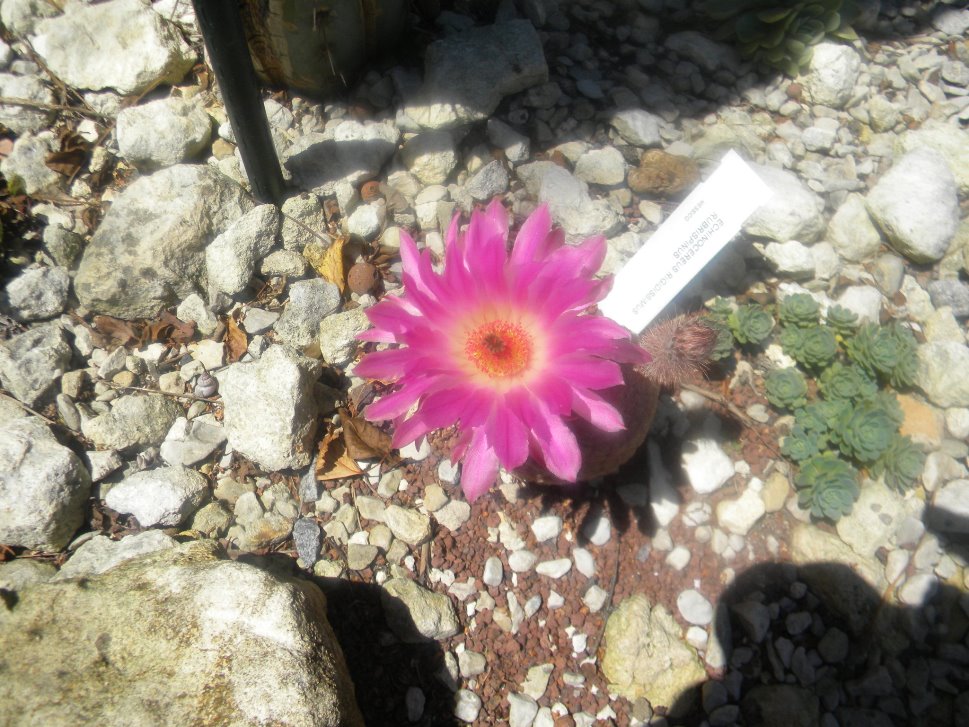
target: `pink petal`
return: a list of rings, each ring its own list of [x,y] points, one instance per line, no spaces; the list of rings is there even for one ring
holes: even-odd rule
[[[366,355],[354,366],[354,373],[360,377],[387,380],[395,380],[408,374],[411,370],[424,364],[425,357],[416,355],[409,349],[403,348],[372,352]]]
[[[596,390],[622,384],[623,380],[619,366],[611,361],[572,355],[558,358],[554,363],[554,374],[565,379],[574,385]]]
[[[546,467],[556,476],[567,481],[576,481],[581,464],[581,453],[574,435],[561,418],[550,413],[540,401],[535,401],[535,405],[528,413],[530,426],[534,440],[538,446]]]
[[[602,430],[608,432],[622,431],[625,427],[621,414],[615,408],[598,395],[588,390],[576,386],[573,390],[573,410],[580,416]]]
[[[513,413],[508,406],[497,405],[494,410],[491,419],[488,424],[488,438],[502,466],[509,470],[521,466],[528,457],[528,431],[517,414]]]
[[[398,418],[404,415],[417,400],[433,386],[437,383],[434,377],[426,377],[422,379],[409,379],[407,383],[398,390],[383,396],[366,407],[365,416],[368,420],[379,421]]]
[[[469,502],[473,502],[494,485],[498,470],[498,459],[493,449],[487,445],[483,429],[476,429],[473,434],[470,443],[465,451],[462,466],[460,484]]]
[[[542,204],[529,215],[518,232],[511,254],[511,265],[515,266],[533,261],[537,258],[542,257],[545,251],[545,244],[551,228],[551,219],[547,204]]]
[[[502,239],[506,240],[508,236],[508,228],[509,224],[508,213],[501,202],[500,198],[495,197],[489,204],[486,209],[486,213],[496,226]]]

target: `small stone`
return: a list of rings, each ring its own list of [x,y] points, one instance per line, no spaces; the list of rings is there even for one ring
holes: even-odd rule
[[[770,613],[768,607],[758,601],[744,601],[731,607],[732,611],[738,620],[741,626],[753,643],[761,643],[766,636],[770,627]]]
[[[690,589],[680,593],[677,599],[677,607],[680,613],[686,621],[692,624],[704,626],[708,624],[712,621],[714,612],[712,604],[700,593],[694,589]]]
[[[397,636],[406,643],[421,643],[429,639],[442,640],[454,635],[461,629],[450,600],[447,596],[429,590],[407,578],[393,578],[384,583],[381,593],[381,599],[388,624]]]
[[[592,585],[587,590],[583,596],[583,602],[588,608],[591,613],[598,613],[607,603],[609,599],[609,593],[597,585]]]
[[[688,441],[682,455],[683,465],[692,488],[698,494],[711,494],[724,485],[734,475],[735,471],[733,462],[722,449],[717,441],[705,438],[701,438]]]
[[[746,489],[739,499],[721,501],[716,508],[718,523],[729,532],[742,536],[747,534],[753,526],[766,513],[766,506],[760,494],[751,489]]]
[[[157,469],[137,472],[109,490],[105,498],[105,504],[118,512],[134,515],[143,528],[158,525],[173,527],[179,525],[208,498],[207,480],[196,471],[180,467],[163,467]]]
[[[423,495],[423,504],[425,509],[429,512],[433,513],[448,503],[448,498],[443,489],[438,484],[431,484],[425,487]]]
[[[501,560],[493,555],[486,560],[482,577],[483,582],[489,586],[496,587],[501,584],[503,577],[503,568]]]
[[[596,572],[594,556],[586,548],[573,548],[572,555],[576,568],[581,574],[587,578],[593,578]]]
[[[405,508],[395,504],[390,504],[384,512],[384,521],[391,530],[396,538],[412,546],[418,546],[430,539],[432,534],[430,519],[416,510]]]
[[[426,698],[423,691],[417,687],[409,687],[406,692],[405,697],[405,703],[409,722],[416,722],[420,720],[423,714],[425,706]]]
[[[512,693],[508,695],[509,707],[509,727],[531,727],[539,708],[535,699],[523,694]]]
[[[320,528],[316,520],[304,517],[297,520],[293,527],[293,540],[299,557],[305,563],[307,568],[312,568],[318,559],[322,540]]]
[[[458,661],[461,677],[468,679],[483,673],[487,665],[486,659],[483,654],[469,650],[465,650],[458,654]]]
[[[31,321],[49,319],[59,315],[67,304],[70,279],[67,270],[61,267],[40,267],[28,269],[7,284],[2,297],[13,317],[21,321]]]
[[[362,570],[369,567],[372,564],[378,553],[378,549],[375,545],[367,544],[351,543],[347,544],[347,567],[351,570]]]
[[[597,509],[588,515],[582,529],[582,535],[592,544],[600,547],[608,543],[611,537],[611,525],[607,514],[602,509]]]
[[[446,504],[434,512],[434,516],[436,521],[452,532],[456,531],[470,519],[471,513],[471,505],[465,501],[459,500],[454,500]]]
[[[561,531],[563,523],[562,518],[556,515],[540,516],[534,520],[531,525],[531,529],[535,536],[537,542],[543,542],[557,538]]]
[[[917,573],[908,579],[898,591],[899,600],[907,606],[916,607],[923,606],[937,589],[939,584],[938,579],[933,573]]]
[[[512,552],[508,557],[509,566],[514,573],[524,573],[530,571],[535,565],[539,557],[528,550],[522,549]]]
[[[473,692],[467,689],[459,689],[454,696],[455,701],[454,712],[455,717],[465,722],[472,723],[476,721],[482,705],[481,699]]]
[[[692,555],[689,549],[684,546],[676,546],[667,556],[665,560],[666,564],[678,571],[683,570],[688,564],[691,559]]]
[[[546,576],[555,579],[562,577],[570,571],[572,566],[572,561],[566,557],[554,560],[541,562],[535,567],[535,571],[540,575]]]
[[[534,666],[528,669],[525,681],[521,684],[522,692],[533,699],[538,700],[543,697],[547,689],[549,679],[554,670],[554,665],[549,663]]]

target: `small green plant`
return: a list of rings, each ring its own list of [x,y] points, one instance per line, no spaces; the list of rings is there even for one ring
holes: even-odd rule
[[[858,317],[853,311],[836,304],[829,307],[825,320],[826,324],[838,335],[844,338],[854,332],[858,326]]]
[[[729,327],[737,341],[742,345],[759,344],[769,336],[774,326],[774,321],[771,315],[762,307],[758,305],[748,304],[739,307],[729,315],[727,320]]]
[[[820,393],[827,399],[839,399],[849,401],[855,401],[874,397],[878,390],[877,384],[859,366],[835,362],[822,373],[818,380]]]
[[[709,0],[701,6],[709,17],[720,24],[717,34],[720,39],[736,39],[742,54],[779,69],[794,77],[809,63],[813,52],[812,46],[828,36],[850,41],[858,38],[849,24],[854,16],[853,4],[848,0],[790,0],[786,3],[775,0]]]
[[[818,431],[803,428],[795,423],[790,434],[785,437],[780,450],[783,455],[796,462],[800,462],[820,453],[822,446],[826,443]]]
[[[924,467],[926,456],[914,443],[908,436],[896,435],[891,445],[873,465],[871,469],[873,477],[883,477],[886,484],[900,492],[904,491],[912,487],[922,472]]]
[[[871,377],[886,381],[899,388],[904,388],[913,384],[917,366],[916,355],[917,344],[911,332],[896,322],[881,327],[871,323],[862,325],[845,343],[846,352],[849,358],[864,369]]]
[[[835,335],[829,328],[816,325],[804,328],[798,327],[788,327],[783,330],[780,337],[781,345],[788,354],[804,367],[814,371],[823,369],[833,362],[838,352],[838,347]]]
[[[798,492],[798,501],[802,508],[809,509],[815,517],[826,518],[835,521],[850,513],[859,493],[858,478],[859,474],[855,468],[832,452],[827,452],[810,457],[803,462],[795,481]]]
[[[845,455],[863,464],[871,464],[884,454],[893,442],[898,426],[890,414],[876,397],[862,402],[850,408],[847,415],[842,417],[832,431],[832,438]]]
[[[768,401],[777,408],[793,410],[803,406],[807,403],[808,388],[804,375],[794,367],[774,369],[767,373],[764,380]]]
[[[788,295],[778,306],[778,317],[782,326],[792,326],[802,328],[815,326],[819,323],[820,307],[816,300],[809,294],[805,293]]]
[[[708,312],[705,317],[705,321],[717,332],[717,338],[711,353],[711,359],[719,361],[729,359],[734,355],[734,338],[729,326],[728,320],[733,311],[731,304],[723,298],[717,297],[709,306]]]

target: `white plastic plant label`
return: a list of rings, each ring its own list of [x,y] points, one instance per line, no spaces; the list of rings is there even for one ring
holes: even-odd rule
[[[639,334],[737,233],[747,218],[770,198],[772,192],[735,151],[731,150],[724,157],[716,171],[693,191],[617,274],[611,291],[599,305],[601,312],[635,333]]]

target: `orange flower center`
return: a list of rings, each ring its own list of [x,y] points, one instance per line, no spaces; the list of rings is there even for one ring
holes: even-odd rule
[[[469,333],[464,348],[465,354],[480,372],[490,378],[504,378],[517,376],[527,369],[532,360],[533,348],[533,338],[521,325],[500,320],[493,320],[478,326]]]

